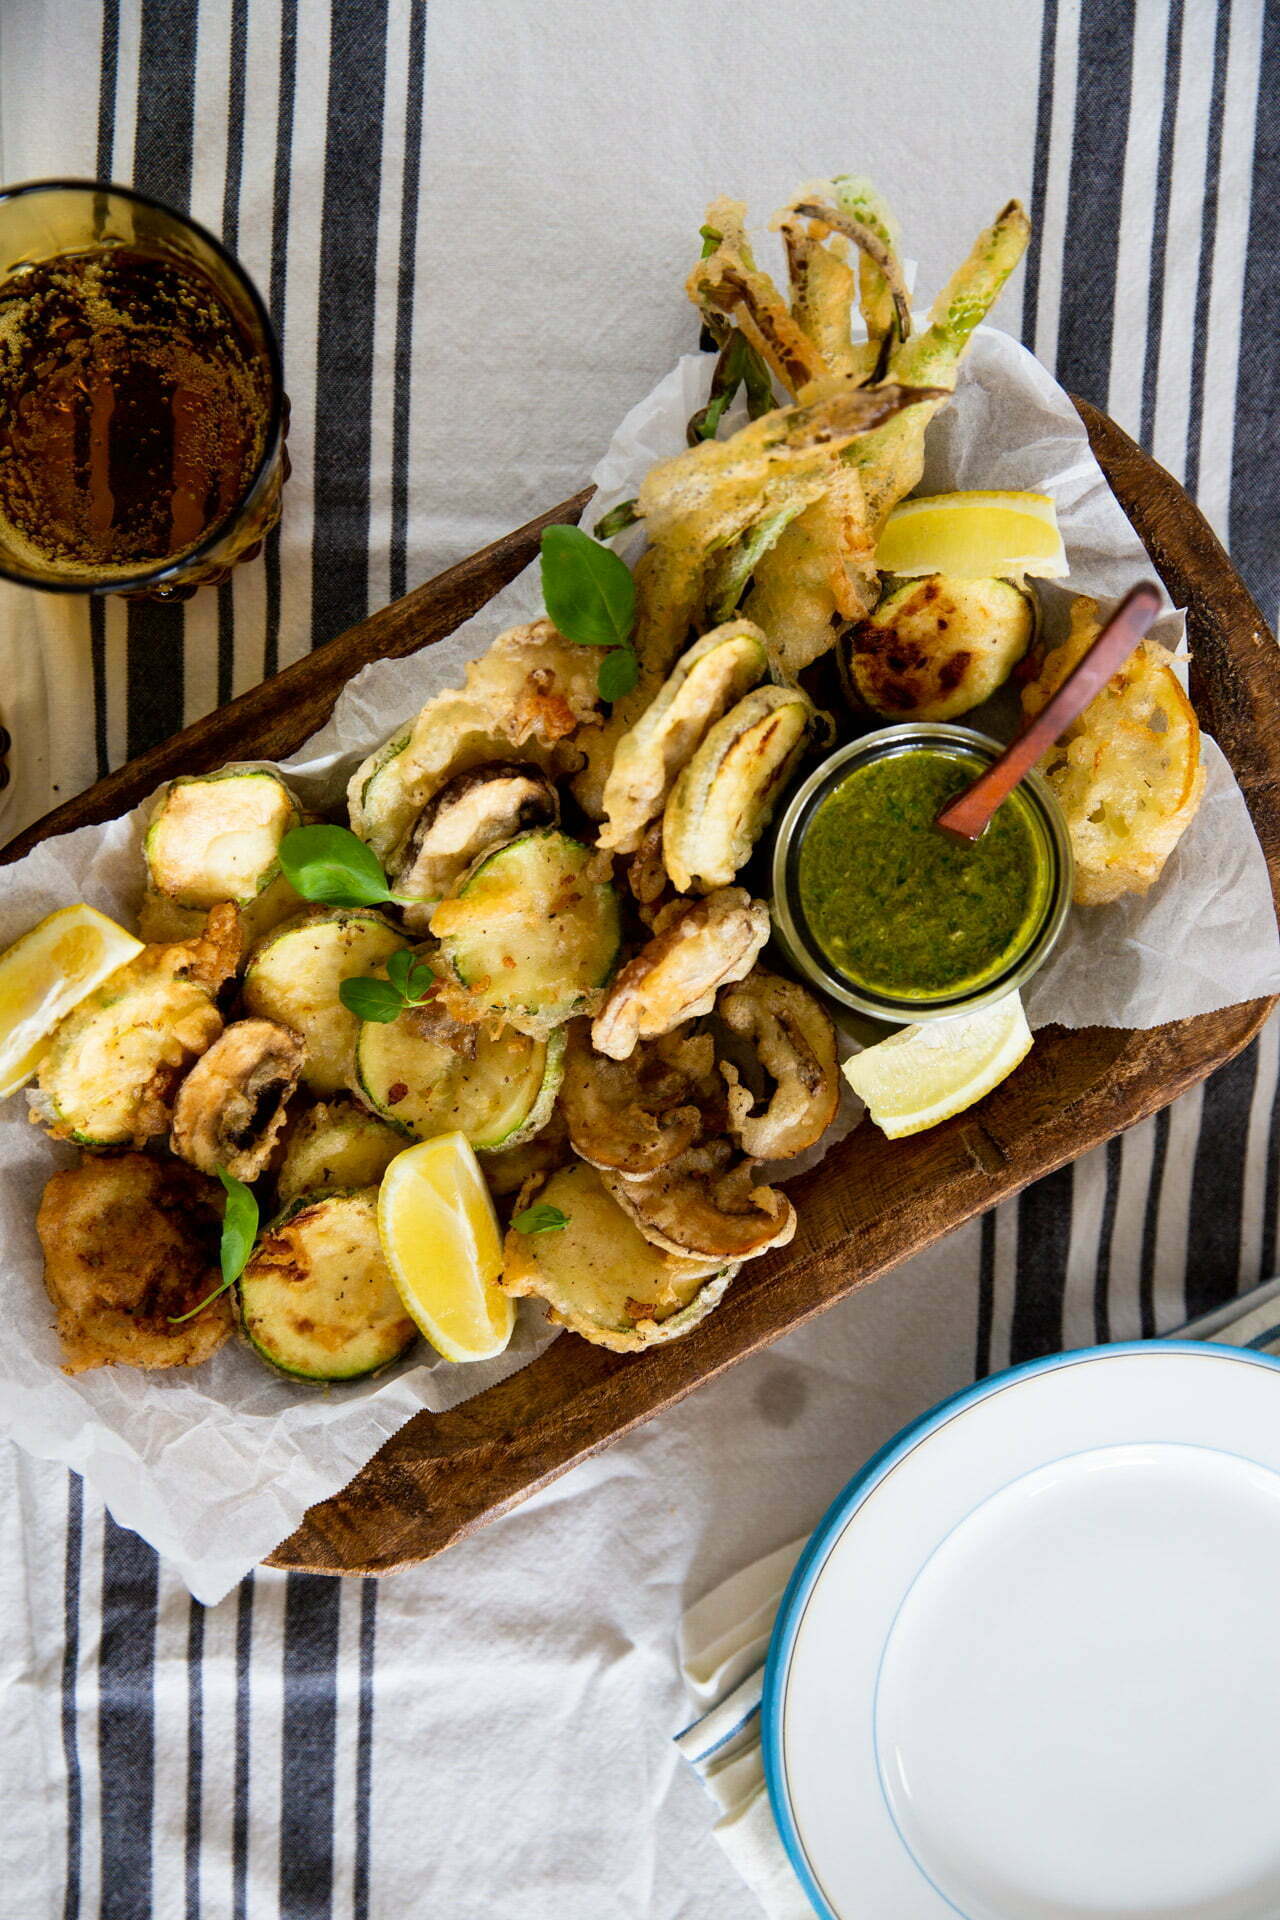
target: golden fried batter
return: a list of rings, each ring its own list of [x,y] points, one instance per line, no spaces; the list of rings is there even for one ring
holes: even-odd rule
[[[46,1185],[36,1222],[45,1257],[44,1282],[54,1306],[68,1374],[114,1363],[150,1369],[196,1365],[210,1358],[226,1340],[233,1322],[225,1294],[193,1319],[174,1326],[169,1317],[186,1313],[219,1284],[220,1205],[217,1184],[185,1165],[131,1153],[116,1157],[89,1157],[73,1168],[55,1173]]]

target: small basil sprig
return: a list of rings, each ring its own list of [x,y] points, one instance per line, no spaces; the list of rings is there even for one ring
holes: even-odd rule
[[[339,986],[339,998],[344,1007],[363,1022],[390,1023],[406,1009],[424,1004],[435,977],[431,968],[410,949],[404,948],[391,953],[386,962],[387,980],[371,976],[356,976],[343,980]]]
[[[221,1284],[204,1298],[198,1305],[182,1315],[168,1317],[171,1324],[180,1324],[202,1312],[235,1284],[247,1263],[256,1240],[259,1222],[259,1207],[252,1190],[220,1166],[216,1171],[227,1195],[221,1232],[220,1253]]]
[[[402,901],[405,897],[395,893],[373,851],[348,828],[320,823],[294,828],[283,837],[279,853],[280,865],[291,886],[304,898],[317,903],[346,907],[359,907]]]
[[[575,643],[610,649],[600,667],[597,683],[602,698],[614,702],[635,685],[639,669],[631,639],[635,616],[635,586],[630,570],[617,554],[577,527],[558,526],[545,529],[541,541],[541,581],[546,612],[560,633]]]
[[[521,1234],[532,1235],[544,1232],[561,1231],[568,1225],[569,1216],[552,1204],[539,1202],[515,1215],[511,1222],[512,1227]]]

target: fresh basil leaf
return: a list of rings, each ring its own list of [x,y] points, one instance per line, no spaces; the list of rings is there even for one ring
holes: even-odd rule
[[[610,702],[615,702],[633,689],[638,680],[638,661],[634,650],[627,645],[610,651],[601,663],[597,677],[597,686],[601,697]]]
[[[538,1203],[513,1216],[511,1224],[516,1231],[529,1235],[553,1231],[562,1231],[568,1224],[569,1216],[556,1206],[546,1203]]]
[[[252,1252],[259,1226],[259,1207],[252,1190],[219,1166],[217,1172],[226,1194],[220,1245],[220,1266],[223,1281],[190,1311],[178,1316],[168,1316],[170,1324],[181,1324],[202,1312],[230,1288],[239,1278]]]
[[[369,847],[347,828],[322,824],[297,827],[285,835],[280,848],[280,863],[287,880],[302,897],[318,903],[342,906],[378,905],[394,897],[379,862]]]
[[[435,980],[434,971],[424,962],[415,958],[408,974],[405,989],[406,998],[412,1004],[418,1004],[424,999]]]
[[[394,952],[387,958],[386,969],[389,980],[403,996],[408,992],[408,983],[416,957],[410,948],[402,948]]]
[[[256,1199],[249,1187],[220,1167],[216,1170],[227,1195],[221,1239],[220,1260],[224,1283],[230,1285],[239,1277],[251,1254],[259,1224],[259,1207]]]
[[[629,639],[634,621],[635,589],[630,570],[619,556],[575,526],[555,526],[545,530],[541,539],[541,583],[547,614],[561,634],[578,644],[617,647]]]
[[[367,976],[358,976],[343,980],[339,986],[339,997],[342,1005],[363,1022],[386,1024],[396,1019],[405,1006],[405,997],[399,988],[390,981]]]

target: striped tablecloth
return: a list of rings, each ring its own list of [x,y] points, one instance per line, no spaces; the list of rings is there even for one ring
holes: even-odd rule
[[[1272,619],[1280,592],[1276,505],[1280,371],[1280,15],[1261,0],[896,1],[891,18],[867,0],[812,0],[801,12],[765,5],[488,0],[5,0],[0,9],[0,178],[109,174],[192,210],[236,247],[266,294],[283,340],[293,410],[285,523],[261,560],[179,610],[0,595],[0,711],[18,740],[1,834],[578,485],[616,420],[691,339],[678,288],[705,197],[733,190],[763,216],[808,175],[850,169],[872,173],[895,199],[928,291],[1011,192],[1032,206],[1037,239],[999,314],[1077,392],[1107,409],[1192,488]],[[745,1365],[438,1562],[378,1585],[259,1573],[210,1611],[57,1467],[6,1455],[0,1499],[0,1669],[8,1685],[0,1761],[0,1920],[446,1915],[451,1920],[743,1916],[750,1902],[707,1834],[710,1810],[669,1743],[683,1713],[673,1639],[681,1608],[729,1572],[805,1530],[863,1455],[935,1399],[991,1368],[1059,1348],[1166,1329],[1275,1271],[1280,1164],[1276,1027],[1205,1087]]]

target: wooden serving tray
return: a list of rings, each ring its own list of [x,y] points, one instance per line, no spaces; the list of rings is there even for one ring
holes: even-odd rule
[[[400,1430],[341,1493],[312,1509],[267,1564],[328,1573],[383,1573],[431,1556],[712,1377],[994,1204],[1148,1115],[1229,1060],[1254,1037],[1275,1002],[1262,1000],[1146,1031],[1042,1029],[1027,1063],[976,1108],[920,1136],[896,1144],[866,1126],[789,1186],[801,1223],[790,1247],[746,1265],[717,1312],[685,1338],[635,1356],[616,1355],[566,1335],[523,1371],[445,1414],[421,1413]],[[1096,456],[1174,600],[1188,609],[1195,705],[1230,760],[1249,805],[1280,900],[1280,655],[1265,623],[1211,530],[1179,485],[1106,417],[1078,402]],[[119,815],[175,773],[209,771],[231,758],[284,758],[324,722],[351,674],[373,659],[403,656],[446,636],[530,561],[545,526],[577,519],[588,496],[583,493],[464,562],[64,804],[10,843],[0,861],[13,861],[46,837]]]

